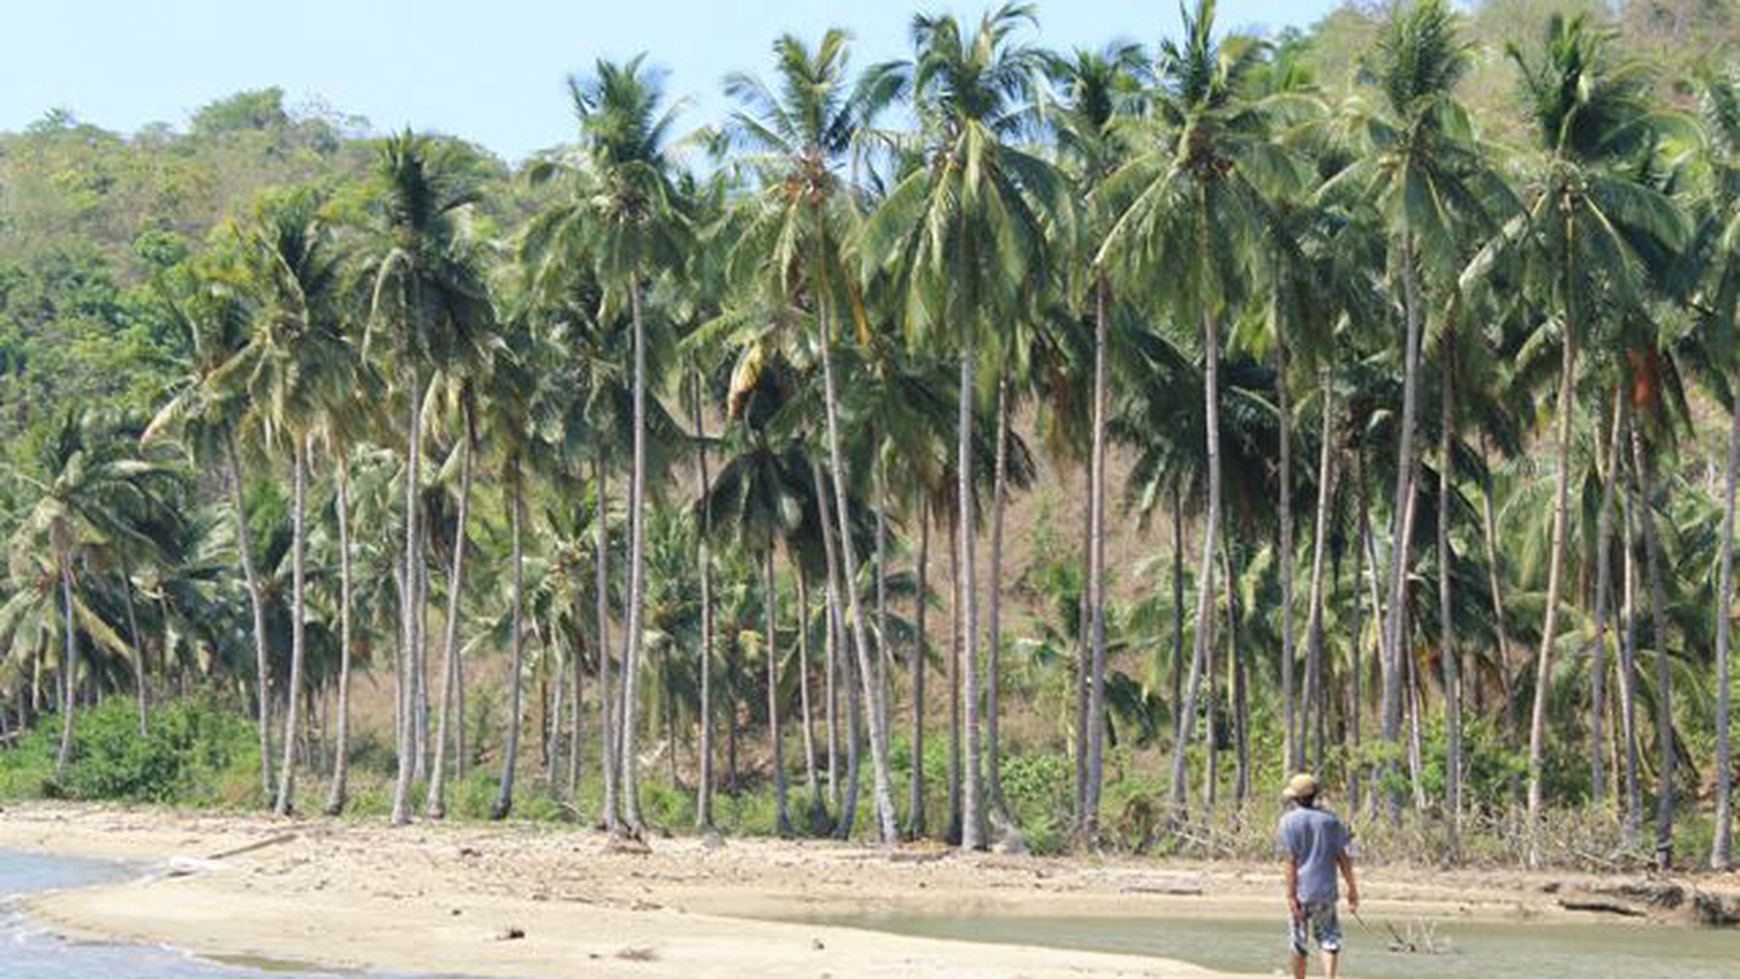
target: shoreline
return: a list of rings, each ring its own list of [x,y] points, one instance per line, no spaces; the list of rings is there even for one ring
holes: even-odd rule
[[[375,972],[489,976],[619,976],[868,977],[1169,977],[1207,979],[1225,974],[1170,959],[899,936],[849,927],[793,923],[789,919],[849,912],[1252,918],[1278,916],[1278,868],[1101,857],[1037,858],[811,841],[654,839],[648,853],[622,851],[592,829],[526,824],[422,824],[393,830],[380,824],[81,805],[31,804],[0,810],[0,848],[109,859],[149,868],[142,878],[26,897],[21,906],[38,921],[70,937],[167,945],[213,961],[253,959]],[[1378,866],[1362,874],[1363,910],[1374,916],[1443,921],[1682,922],[1706,899],[1740,912],[1740,876],[1672,880],[1516,871],[1438,871]],[[1675,887],[1682,897],[1673,908],[1663,904]]]

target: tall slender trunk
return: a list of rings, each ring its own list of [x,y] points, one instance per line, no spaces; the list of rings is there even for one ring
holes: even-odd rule
[[[988,816],[996,832],[1001,834],[1010,823],[1004,807],[1000,776],[999,691],[1001,674],[1000,655],[1002,640],[1001,612],[1004,520],[1007,497],[1007,482],[1010,400],[1007,372],[1005,367],[999,374],[996,401],[996,443],[994,449],[994,479],[988,593],[988,629],[986,659],[985,708],[985,755]]]
[[[235,525],[236,545],[249,598],[256,663],[257,718],[261,764],[262,797],[269,797],[272,792],[272,752],[270,726],[270,674],[266,636],[264,607],[260,583],[253,559],[251,532],[247,517],[241,466],[233,435],[227,435],[225,442],[226,477]]]
[[[1361,490],[1361,529],[1368,572],[1367,581],[1372,609],[1373,633],[1373,657],[1378,660],[1380,680],[1388,675],[1383,660],[1383,631],[1388,621],[1382,593],[1378,579],[1380,572],[1374,532],[1370,518],[1370,498]],[[1381,791],[1381,782],[1385,772],[1375,765],[1370,772],[1369,795],[1368,803],[1371,811],[1375,812]]]
[[[1090,460],[1088,594],[1088,630],[1091,664],[1089,679],[1088,742],[1089,747],[1082,821],[1082,835],[1090,840],[1098,833],[1098,815],[1102,788],[1106,718],[1105,677],[1106,671],[1104,570],[1107,364],[1109,286],[1103,273],[1095,282],[1095,319]]]
[[[1409,768],[1409,782],[1414,808],[1422,813],[1426,807],[1423,779],[1424,763],[1420,696],[1417,675],[1417,656],[1411,645],[1412,622],[1407,614],[1412,608],[1408,581],[1404,580],[1401,596],[1403,608],[1399,621],[1397,652],[1402,668],[1405,719],[1408,728],[1407,757]],[[1417,492],[1410,495],[1404,526],[1404,538],[1414,540],[1420,498]],[[1418,486],[1418,471],[1411,480]]]
[[[1740,467],[1740,409],[1731,413],[1725,473],[1723,521],[1721,526],[1719,592],[1716,603],[1717,625],[1716,670],[1716,765],[1714,826],[1710,863],[1713,870],[1727,870],[1732,862],[1732,783],[1730,729],[1731,703],[1729,648],[1732,611],[1732,577],[1737,471]]]
[[[1384,676],[1381,716],[1381,736],[1393,747],[1401,745],[1402,701],[1403,690],[1400,662],[1405,604],[1403,597],[1412,542],[1408,533],[1407,517],[1416,491],[1415,431],[1417,423],[1420,349],[1424,307],[1420,292],[1415,241],[1411,231],[1403,234],[1401,270],[1404,290],[1406,328],[1403,403],[1397,460],[1396,490],[1392,518],[1393,531],[1382,661]],[[1388,799],[1392,819],[1398,814],[1399,800],[1393,792]]]
[[[135,694],[139,736],[144,739],[148,734],[149,712],[149,688],[143,641],[139,627],[133,593],[133,585],[130,563],[123,553],[120,557],[120,578],[121,592],[129,633],[129,644],[136,684]]]
[[[1074,814],[1079,828],[1087,811],[1090,740],[1089,732],[1091,669],[1091,602],[1087,583],[1091,576],[1093,529],[1091,510],[1092,493],[1091,460],[1090,464],[1083,472],[1083,510],[1080,559],[1081,577],[1078,591],[1074,688],[1075,697],[1074,724]]]
[[[829,461],[840,540],[841,576],[850,623],[851,637],[868,718],[873,784],[873,797],[880,840],[885,846],[896,842],[898,834],[892,791],[892,779],[888,756],[888,740],[883,721],[887,715],[877,682],[878,672],[874,667],[857,582],[858,561],[856,556],[837,414],[838,400],[831,355],[832,337],[827,311],[828,303],[824,301],[819,304],[824,342],[821,346],[824,379],[825,409]]]
[[[642,639],[642,618],[643,612],[647,418],[646,411],[646,346],[640,282],[636,281],[630,287],[631,312],[633,333],[633,451],[630,498],[630,517],[629,590],[622,670],[622,710],[620,718],[620,801],[623,807],[623,818],[631,831],[638,834],[643,828],[638,796],[635,711]]]
[[[292,475],[292,651],[287,691],[283,758],[274,812],[280,816],[287,816],[293,811],[298,740],[297,736],[298,710],[302,689],[306,647],[306,477],[308,459],[308,438],[301,435],[293,448]]]
[[[497,795],[490,812],[491,819],[502,820],[511,812],[521,732],[524,724],[523,696],[524,643],[523,608],[523,484],[518,457],[510,463],[507,476],[510,504],[512,584],[510,685],[510,697],[508,731]],[[573,749],[577,754],[581,747],[576,741]],[[608,655],[601,647],[601,660]]]
[[[1352,480],[1357,512],[1356,540],[1353,548],[1355,556],[1351,591],[1353,604],[1351,619],[1346,721],[1348,756],[1346,775],[1349,811],[1356,814],[1362,811],[1364,768],[1361,756],[1363,680],[1362,654],[1365,628],[1362,585],[1366,574],[1365,555],[1370,543],[1370,529],[1366,486],[1363,473],[1362,450],[1355,448]]]
[[[1536,681],[1531,718],[1528,764],[1529,770],[1527,805],[1530,866],[1538,866],[1540,859],[1538,840],[1542,811],[1548,699],[1551,686],[1552,653],[1557,639],[1558,612],[1562,594],[1569,515],[1570,450],[1577,348],[1577,327],[1571,307],[1570,283],[1567,282],[1564,337],[1560,381],[1557,401],[1558,429],[1553,529],[1548,568],[1548,584],[1540,645],[1536,663]]]
[[[613,834],[619,830],[620,809],[617,788],[617,762],[613,704],[614,692],[611,675],[609,576],[608,482],[605,467],[604,448],[601,443],[596,449],[593,460],[595,500],[595,613],[598,636],[598,654],[601,767],[604,797],[602,823]]]
[[[569,725],[570,729],[570,747],[564,794],[571,803],[577,803],[583,767],[584,725],[584,687],[583,640],[576,640],[569,651],[570,695]]]
[[[857,681],[857,664],[852,657],[845,655],[846,649],[842,642],[843,672],[846,684],[846,785],[839,816],[834,829],[834,837],[838,840],[848,840],[855,826],[861,783],[861,767],[863,734],[861,720],[864,708],[860,685]]]
[[[824,591],[824,628],[823,632],[826,711],[827,786],[830,805],[838,812],[842,805],[843,780],[840,767],[840,727],[839,676],[840,670],[838,617],[837,612],[838,594],[833,561],[830,556]],[[825,552],[831,556],[833,544],[831,534],[824,534]],[[822,508],[825,520],[826,506]]]
[[[448,600],[444,625],[443,677],[433,766],[425,813],[428,818],[441,819],[445,816],[446,754],[448,747],[448,731],[453,702],[463,684],[459,629],[464,580],[464,560],[468,524],[474,445],[472,412],[468,401],[462,408],[463,442],[461,446],[459,496],[454,528],[452,564],[448,578]],[[456,723],[462,730],[464,719],[462,709]]]
[[[828,828],[828,815],[822,793],[810,695],[809,665],[811,661],[809,617],[811,606],[807,577],[801,562],[796,555],[791,555],[792,572],[796,583],[799,700],[801,715],[800,719],[805,763],[805,788],[810,800],[807,819],[808,831],[813,835],[823,834]]]
[[[1437,540],[1440,659],[1444,692],[1444,719],[1446,743],[1445,792],[1446,826],[1451,861],[1459,860],[1463,762],[1460,664],[1454,629],[1453,596],[1453,564],[1449,531],[1455,442],[1455,335],[1452,328],[1444,334],[1441,347],[1444,368],[1440,381],[1440,438],[1438,452],[1438,497]]]
[[[1229,660],[1229,693],[1234,731],[1235,765],[1234,797],[1235,808],[1242,807],[1248,797],[1250,787],[1249,718],[1245,655],[1239,640],[1238,576],[1233,561],[1233,547],[1224,542],[1222,549],[1228,618],[1227,645]]]
[[[961,836],[962,805],[960,671],[961,658],[963,654],[961,604],[960,539],[959,514],[950,513],[949,523],[951,606],[950,654],[945,663],[945,680],[947,687],[949,727],[947,766],[947,802],[948,818],[944,835],[945,841],[958,844]]]
[[[1192,662],[1185,693],[1172,764],[1171,803],[1181,816],[1187,804],[1187,748],[1194,731],[1197,700],[1208,655],[1207,648],[1214,597],[1214,557],[1219,535],[1221,475],[1219,417],[1219,371],[1218,326],[1212,315],[1203,317],[1205,397],[1205,435],[1208,477],[1208,497],[1207,514],[1203,523],[1201,553],[1197,584],[1196,633]]]
[[[1618,461],[1622,450],[1620,413],[1624,402],[1622,389],[1616,387],[1603,476],[1602,495],[1597,520],[1597,544],[1594,628],[1591,646],[1590,681],[1590,728],[1591,800],[1597,807],[1606,801],[1606,787],[1604,717],[1607,699],[1605,694],[1606,650],[1611,572],[1612,518]]]
[[[1484,466],[1482,510],[1483,529],[1491,607],[1493,614],[1493,631],[1502,702],[1500,713],[1500,732],[1506,745],[1516,744],[1514,697],[1512,693],[1512,670],[1507,637],[1506,613],[1496,532],[1495,483],[1484,429],[1481,433],[1482,458]]]
[[[771,763],[774,785],[775,807],[775,831],[779,836],[788,837],[792,835],[792,828],[789,821],[780,712],[780,679],[774,542],[770,538],[764,560],[764,611],[765,631],[764,654],[766,658],[768,691],[767,700]]]
[[[1320,387],[1323,406],[1320,433],[1320,453],[1317,475],[1317,497],[1314,517],[1304,690],[1304,719],[1301,731],[1310,728],[1310,716],[1314,712],[1318,713],[1319,732],[1322,725],[1324,612],[1324,568],[1328,551],[1329,511],[1333,500],[1336,480],[1334,442],[1334,400],[1332,367],[1324,366]],[[1303,770],[1308,767],[1303,733],[1293,768]],[[1323,738],[1319,735],[1315,752],[1317,765],[1322,766],[1324,755]]]
[[[816,489],[826,565],[827,654],[833,664],[831,671],[837,678],[829,697],[834,697],[840,684],[846,688],[848,722],[846,770],[844,780],[839,779],[837,734],[830,728],[830,789],[837,793],[833,799],[837,815],[835,834],[845,839],[855,822],[858,785],[858,753],[856,712],[858,699],[847,652],[841,595],[844,588],[833,515],[827,503],[829,496],[828,478],[818,461],[812,459],[811,476]],[[836,709],[831,725],[838,720]]]
[[[882,714],[882,727],[888,737],[892,737],[892,699],[893,655],[890,647],[887,599],[887,585],[888,527],[887,510],[888,502],[883,467],[879,451],[872,463],[875,498],[873,578],[875,627],[874,632],[877,657],[878,674],[875,681]]]
[[[346,806],[348,793],[348,767],[350,708],[350,691],[352,660],[352,581],[348,458],[340,448],[337,463],[337,498],[335,504],[338,533],[339,561],[339,582],[340,670],[338,679],[333,772],[330,790],[325,809],[327,816],[339,816]]]
[[[1300,713],[1295,697],[1294,581],[1296,570],[1293,529],[1291,452],[1292,432],[1290,393],[1287,377],[1290,357],[1285,328],[1285,314],[1274,316],[1276,334],[1275,358],[1276,382],[1276,407],[1279,431],[1277,505],[1279,520],[1279,548],[1278,575],[1280,583],[1281,663],[1284,767],[1297,771],[1304,768],[1304,737],[1298,725]]]
[[[1623,628],[1617,677],[1620,688],[1621,724],[1625,750],[1624,761],[1624,822],[1628,841],[1634,841],[1641,829],[1642,811],[1639,746],[1636,713],[1637,587],[1638,569],[1634,509],[1636,491],[1634,477],[1621,494],[1624,530],[1623,565]],[[1629,422],[1622,419],[1622,426],[1629,429]]]
[[[62,700],[61,734],[55,762],[55,776],[58,781],[64,777],[71,758],[75,727],[76,697],[79,662],[79,652],[73,595],[70,548],[65,541],[66,532],[57,527],[56,532],[63,621],[65,657],[62,670],[64,693]]]
[[[1654,493],[1650,466],[1640,431],[1634,425],[1631,431],[1634,468],[1639,498],[1638,514],[1644,542],[1656,660],[1655,723],[1658,746],[1658,790],[1656,819],[1655,860],[1658,871],[1667,872],[1673,864],[1673,823],[1676,805],[1676,753],[1672,717],[1671,665],[1667,644],[1667,618],[1665,608],[1665,591],[1660,552],[1652,505]]]
[[[706,830],[713,826],[713,718],[712,668],[714,631],[713,582],[710,542],[712,527],[709,512],[703,507],[697,545],[697,561],[700,570],[701,644],[699,652],[699,756],[696,809],[696,828]],[[696,434],[695,462],[699,493],[705,494],[710,484],[704,412],[702,379],[698,369],[691,373],[692,416]]]
[[[925,833],[925,727],[924,723],[928,592],[930,544],[932,524],[929,501],[925,500],[919,504],[919,538],[916,573],[917,585],[914,597],[914,636],[909,654],[911,678],[911,737],[912,765],[910,775],[907,836],[920,839]]]
[[[539,621],[534,620],[533,631],[538,640],[541,655],[540,660],[546,676],[554,676],[554,684],[545,702],[543,738],[544,780],[547,791],[552,795],[556,792],[557,774],[560,765],[563,705],[567,698],[567,671],[562,668],[554,643]]]
[[[393,797],[391,821],[394,826],[410,823],[410,795],[418,749],[414,733],[413,705],[416,692],[415,677],[422,610],[417,582],[417,555],[422,540],[419,530],[419,498],[422,430],[421,411],[424,392],[421,377],[413,370],[408,396],[407,439],[405,481],[405,540],[401,594],[401,625],[404,645],[399,657],[403,679],[400,684],[401,695],[405,697],[403,731],[398,748],[398,768]]]
[[[429,734],[430,703],[428,642],[426,634],[429,604],[428,569],[428,550],[430,539],[430,529],[425,515],[418,522],[418,545],[414,552],[415,611],[414,624],[416,639],[414,648],[413,695],[414,772],[413,781],[426,781],[431,741]]]
[[[1172,600],[1173,652],[1169,706],[1173,712],[1173,734],[1175,741],[1181,737],[1179,732],[1182,718],[1183,665],[1186,658],[1184,639],[1184,601],[1185,551],[1184,528],[1185,518],[1182,480],[1175,478],[1172,482],[1173,549],[1172,576]]]

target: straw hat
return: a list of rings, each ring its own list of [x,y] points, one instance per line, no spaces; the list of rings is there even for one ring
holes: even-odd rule
[[[1284,799],[1291,801],[1314,797],[1319,791],[1318,781],[1312,775],[1305,773],[1299,773],[1291,777],[1283,790],[1282,795]]]

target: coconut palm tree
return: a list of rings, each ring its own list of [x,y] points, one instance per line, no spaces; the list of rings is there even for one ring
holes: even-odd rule
[[[420,662],[423,645],[422,591],[425,530],[421,527],[419,497],[422,483],[425,402],[431,379],[458,351],[471,347],[492,313],[463,212],[476,200],[474,160],[458,145],[406,132],[385,141],[376,162],[377,198],[372,212],[374,237],[362,268],[370,283],[368,326],[364,343],[365,357],[376,335],[382,335],[389,373],[398,385],[404,417],[404,547],[401,569],[401,697],[410,695],[413,664]],[[391,819],[396,826],[410,821],[410,795],[417,753],[407,710],[402,710],[398,765]]]
[[[1569,459],[1579,347],[1593,332],[1601,308],[1623,308],[1641,301],[1645,288],[1645,257],[1678,249],[1685,236],[1681,215],[1661,192],[1632,178],[1627,169],[1652,152],[1659,127],[1650,103],[1651,79],[1640,63],[1615,60],[1607,51],[1608,35],[1585,17],[1551,16],[1538,53],[1527,54],[1513,44],[1507,50],[1522,75],[1522,92],[1540,158],[1535,167],[1525,217],[1516,220],[1477,257],[1470,271],[1478,272],[1513,245],[1525,264],[1530,290],[1552,314],[1561,357],[1557,401],[1558,443],[1553,536],[1530,731],[1528,813],[1532,835],[1541,816],[1549,682],[1557,629],[1569,516]],[[1672,751],[1663,748],[1663,788],[1658,815],[1658,864],[1671,863]],[[1666,690],[1658,691],[1658,706],[1668,702]],[[1530,859],[1539,860],[1538,847],[1531,846]]]
[[[958,361],[957,492],[966,746],[962,848],[977,849],[986,846],[979,731],[981,703],[974,538],[974,404],[979,392],[980,343],[999,344],[995,326],[1001,316],[1018,315],[1042,291],[1048,275],[1048,225],[1067,221],[1073,208],[1063,182],[1049,163],[1013,145],[1031,121],[1028,93],[1044,62],[1038,49],[1020,40],[1018,32],[1037,23],[1032,6],[1011,2],[987,13],[969,33],[953,16],[918,16],[913,21],[914,59],[873,69],[870,82],[883,92],[910,95],[919,119],[922,159],[899,178],[865,226],[861,247],[868,270],[892,274],[904,293],[900,306],[909,333],[927,341],[953,340]],[[892,800],[883,822],[884,838],[893,838]]]
[[[1107,210],[1116,215],[1095,258],[1112,284],[1134,292],[1155,285],[1155,301],[1182,321],[1200,323],[1204,374],[1207,504],[1197,582],[1195,650],[1180,710],[1179,738],[1174,746],[1171,803],[1182,811],[1187,799],[1186,746],[1191,738],[1209,643],[1207,623],[1212,612],[1215,550],[1221,538],[1220,326],[1237,309],[1253,263],[1266,206],[1263,184],[1288,181],[1292,174],[1275,170],[1264,112],[1245,98],[1245,85],[1264,57],[1264,46],[1248,38],[1222,38],[1215,33],[1215,0],[1201,0],[1184,16],[1184,39],[1164,42],[1155,73],[1159,82],[1152,92],[1152,121],[1131,160],[1111,176],[1100,193]]]

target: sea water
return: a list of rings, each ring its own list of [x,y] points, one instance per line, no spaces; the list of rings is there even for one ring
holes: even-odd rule
[[[136,871],[125,866],[106,862],[54,857],[0,850],[0,979],[226,979],[243,979],[247,977],[283,979],[330,979],[335,974],[273,968],[269,971],[204,961],[167,949],[142,945],[72,941],[58,937],[30,920],[19,907],[19,898],[32,892],[92,885],[125,878]]]

